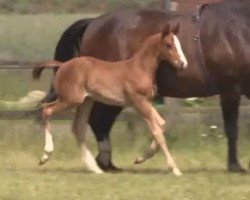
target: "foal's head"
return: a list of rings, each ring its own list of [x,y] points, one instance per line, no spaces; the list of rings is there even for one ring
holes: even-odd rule
[[[182,50],[180,42],[177,36],[177,35],[179,31],[179,23],[172,29],[171,29],[169,24],[168,24],[164,27],[162,32],[161,35],[161,42],[160,46],[161,58],[170,62],[176,69],[180,69],[181,70],[187,68],[188,62],[187,64],[187,60]]]

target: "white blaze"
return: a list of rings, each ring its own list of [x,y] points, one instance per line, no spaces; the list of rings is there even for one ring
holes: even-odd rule
[[[176,47],[176,48],[181,60],[184,64],[184,66],[182,67],[186,68],[188,64],[187,60],[182,50],[180,42],[178,38],[176,38],[178,37],[174,35],[173,38],[174,36],[174,43]]]

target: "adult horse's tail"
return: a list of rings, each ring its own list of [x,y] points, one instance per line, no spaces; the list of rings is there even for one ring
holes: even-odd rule
[[[93,19],[89,18],[85,18],[87,19],[82,19],[75,22],[64,31],[60,39],[57,44],[54,54],[54,59],[58,61],[64,62],[69,60],[77,56],[79,52],[79,43],[81,40],[87,27],[91,21]],[[51,88],[44,100],[41,102],[50,102],[55,100],[56,99],[56,95],[53,88],[51,86]],[[56,67],[54,71],[55,73],[56,71]]]
[[[64,62],[69,60],[78,55],[79,49],[79,43],[91,19],[82,19],[75,22],[64,31],[60,39],[57,44],[54,54],[54,59],[58,61]],[[34,74],[39,72],[41,74],[44,68],[36,68],[33,72],[33,76],[34,78]],[[56,67],[54,71],[55,73],[56,71]]]
[[[58,61],[65,62],[77,56],[78,56],[79,50],[79,43],[81,40],[87,27],[91,21],[93,19],[89,18],[85,18],[87,19],[82,19],[75,22],[64,31],[59,40],[55,49],[54,55],[54,59]],[[54,101],[57,97],[55,92],[52,86],[51,86],[50,90],[46,96],[40,103],[41,104],[45,102],[48,103]],[[40,121],[41,113],[39,108],[38,110],[38,116],[37,120]],[[41,71],[39,73],[41,74],[44,68],[40,68]],[[56,72],[56,68],[54,68],[54,72]]]
[[[57,44],[54,54],[54,59],[59,61],[64,62],[69,60],[78,55],[79,49],[79,43],[88,25],[92,19],[90,18],[86,18],[88,19],[82,19],[75,22],[64,31],[60,39]]]

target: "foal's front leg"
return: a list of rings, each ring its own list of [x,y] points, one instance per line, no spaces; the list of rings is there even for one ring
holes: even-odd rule
[[[156,118],[155,119],[155,115],[152,104],[146,99],[139,96],[135,96],[137,97],[133,97],[132,96],[134,105],[138,112],[142,115],[144,119],[148,124],[154,138],[156,142],[160,147],[163,152],[168,166],[172,169],[173,173],[177,176],[179,176],[182,174],[181,173],[174,161],[170,153],[164,138],[163,131],[162,127],[159,124]]]
[[[83,103],[79,106],[77,108],[76,114],[74,120],[72,129],[78,143],[81,149],[82,154],[82,158],[84,162],[89,170],[99,174],[104,172],[99,168],[99,167],[96,162],[96,161],[91,152],[86,145],[85,140],[87,128],[90,112],[94,102],[92,99],[88,98],[86,98]]]

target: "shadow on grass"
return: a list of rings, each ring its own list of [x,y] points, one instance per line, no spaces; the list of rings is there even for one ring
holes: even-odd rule
[[[181,170],[183,174],[183,175],[202,174],[238,174],[243,175],[250,174],[250,171],[247,171],[247,173],[236,173],[230,172],[226,169],[220,168],[189,168],[191,169],[187,169]],[[172,174],[171,170],[169,169],[162,169],[152,168],[142,169],[126,168],[128,169],[124,169],[121,173],[135,174]]]
[[[76,168],[78,167],[72,168],[73,167],[69,168],[65,167],[66,168],[60,167],[53,168],[45,167],[39,167],[39,166],[36,168],[9,168],[1,169],[0,171],[17,172],[28,172],[40,174],[58,173],[67,174],[90,174],[92,173],[88,170],[83,168]]]
[[[153,174],[151,175],[156,174],[170,174],[170,171],[165,169],[150,168],[144,169],[139,169],[129,168],[125,168],[127,169],[123,169],[120,173],[136,174],[148,174],[146,175]]]
[[[48,174],[52,173],[67,174],[94,174],[94,173],[86,169],[77,167],[69,167],[71,168],[63,167],[50,168],[48,167],[39,167],[35,168],[5,168],[4,171],[13,172],[30,172],[38,174]],[[120,171],[108,172],[105,173],[108,174],[130,174],[139,175],[143,174],[148,175],[172,175],[172,173],[169,169],[149,168],[143,169],[125,168]],[[231,173],[226,170],[227,169],[217,168],[209,168],[211,169],[205,168],[190,168],[192,169],[188,169],[182,170],[183,175],[206,174],[235,174],[246,175],[250,175],[250,170],[246,173]]]

